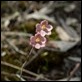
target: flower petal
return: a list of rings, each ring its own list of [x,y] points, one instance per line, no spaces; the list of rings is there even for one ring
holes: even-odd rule
[[[52,25],[48,25],[47,30],[50,31],[54,28],[53,27]]]
[[[41,30],[40,24],[36,24],[36,32],[42,31]]]
[[[40,32],[41,36],[45,36],[46,34],[46,32],[42,30]]]
[[[46,20],[44,20],[39,24],[44,25],[48,25],[48,21]]]
[[[31,46],[32,45],[35,44],[35,37],[33,36],[31,36],[30,41]]]
[[[51,35],[51,31],[50,31],[45,35]]]
[[[39,46],[44,47],[45,47],[45,44],[43,44]]]
[[[44,41],[43,39],[42,43],[46,43],[46,38],[44,36]]]
[[[39,22],[37,25],[36,23],[36,27],[39,27],[40,26]]]
[[[31,35],[30,40],[33,40],[34,38],[34,36],[32,36]]]
[[[40,49],[41,45],[40,47],[40,44],[36,44],[35,47],[36,49]]]
[[[40,36],[41,36],[40,33],[41,32],[37,32],[35,35],[36,38]]]

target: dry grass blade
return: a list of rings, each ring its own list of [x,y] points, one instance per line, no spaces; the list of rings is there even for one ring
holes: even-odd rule
[[[7,66],[8,66],[15,69],[20,70],[21,70],[21,68],[15,65],[2,61],[1,60],[1,64]],[[23,69],[23,73],[24,72],[33,76],[37,77],[38,75],[30,71]]]
[[[77,63],[73,70],[70,72],[70,76],[68,77],[67,81],[69,81],[75,73],[79,67],[80,65],[80,63]]]
[[[10,67],[21,71],[21,68],[15,65],[13,65],[9,63],[2,61],[1,60],[1,64],[7,66],[9,66]],[[35,77],[39,77],[39,75],[28,70],[23,69],[22,71]],[[40,77],[43,79],[48,81],[52,81],[44,77]]]
[[[11,40],[6,39],[6,42],[17,52],[21,54],[26,56],[28,54],[18,49],[14,44],[9,41]]]
[[[7,36],[19,36],[30,37],[33,35],[29,33],[17,32],[1,32],[1,34],[3,34]]]

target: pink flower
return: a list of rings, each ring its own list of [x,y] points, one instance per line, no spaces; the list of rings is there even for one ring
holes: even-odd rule
[[[38,32],[37,35],[36,33],[34,37],[33,35],[30,39],[30,44],[37,49],[40,49],[41,47],[45,47],[46,39],[45,37],[41,36],[40,32],[39,34]]]
[[[36,24],[36,32],[38,32],[43,36],[47,35],[51,35],[51,31],[53,28],[53,26],[47,23],[49,22],[46,20],[42,21],[40,24]]]

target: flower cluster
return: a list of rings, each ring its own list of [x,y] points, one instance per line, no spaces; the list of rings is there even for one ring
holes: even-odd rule
[[[41,47],[45,47],[46,41],[45,35],[51,35],[51,30],[53,29],[52,25],[48,24],[48,21],[47,20],[43,20],[40,24],[36,24],[36,33],[33,37],[32,35],[30,39],[30,44],[37,49],[40,49]]]

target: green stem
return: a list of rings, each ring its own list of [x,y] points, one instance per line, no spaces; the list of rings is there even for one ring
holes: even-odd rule
[[[22,71],[23,69],[26,65],[28,61],[26,60],[23,64],[21,68],[20,77],[22,77]],[[28,56],[30,56],[33,50],[33,46],[30,51]],[[25,58],[28,59],[28,58],[29,57]]]

